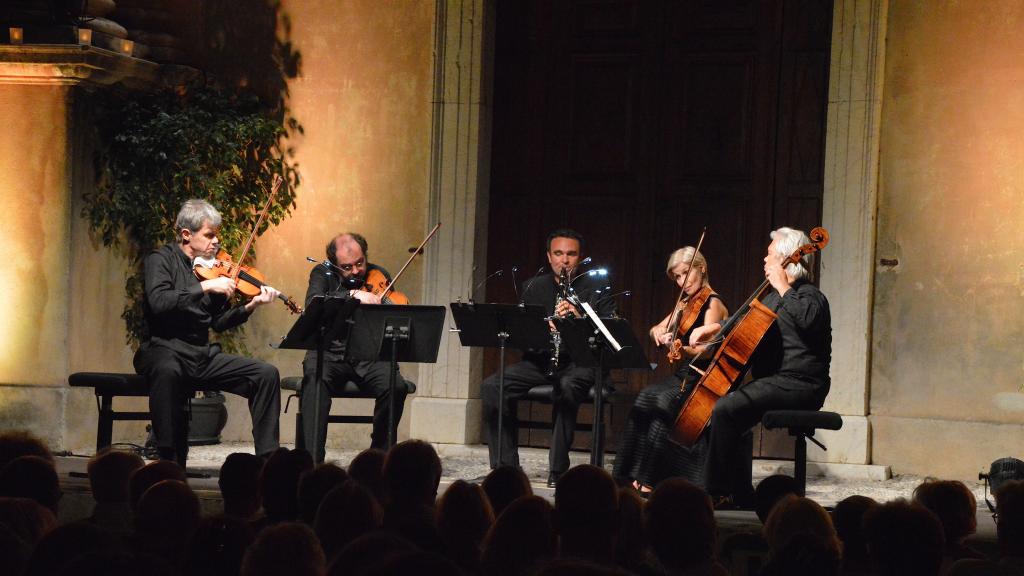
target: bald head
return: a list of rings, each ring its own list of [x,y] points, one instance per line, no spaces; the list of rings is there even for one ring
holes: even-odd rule
[[[335,236],[328,244],[326,250],[327,256],[330,262],[339,267],[344,278],[364,275],[367,268],[367,254],[368,250],[366,240],[359,233],[347,232]]]

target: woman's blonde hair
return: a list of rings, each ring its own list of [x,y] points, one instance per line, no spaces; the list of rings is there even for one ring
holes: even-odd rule
[[[675,280],[674,276],[673,269],[681,263],[687,263],[692,259],[691,268],[703,269],[704,273],[703,284],[706,285],[709,283],[709,277],[706,260],[704,255],[691,246],[687,246],[678,249],[671,253],[666,266],[666,274],[670,280]]]

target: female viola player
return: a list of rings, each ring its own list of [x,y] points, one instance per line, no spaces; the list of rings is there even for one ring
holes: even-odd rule
[[[722,322],[729,314],[721,299],[710,287],[707,262],[704,256],[692,246],[676,249],[669,257],[665,273],[683,291],[676,307],[660,322],[650,329],[649,334],[655,344],[669,353],[676,370],[673,375],[644,389],[637,397],[628,417],[614,467],[614,476],[620,480],[631,481],[636,489],[647,492],[663,479],[674,476],[683,476],[692,481],[702,484],[702,458],[693,458],[692,451],[707,449],[704,442],[689,450],[669,441],[669,433],[684,401],[701,375],[690,367],[691,360],[699,354],[705,346],[692,347],[688,345],[690,334],[695,328]],[[710,360],[711,354],[705,352],[700,358],[705,363]]]

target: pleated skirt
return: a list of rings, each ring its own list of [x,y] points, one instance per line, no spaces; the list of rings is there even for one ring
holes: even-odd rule
[[[704,486],[705,468],[708,449],[708,435],[704,433],[692,448],[685,448],[669,438],[675,420],[686,398],[692,391],[697,379],[694,373],[687,376],[687,387],[681,391],[681,380],[675,376],[648,386],[638,395],[627,419],[616,456],[613,473],[616,478],[636,480],[644,485],[653,487],[663,480],[672,477],[682,477],[699,486]]]

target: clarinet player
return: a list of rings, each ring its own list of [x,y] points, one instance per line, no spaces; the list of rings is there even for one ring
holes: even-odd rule
[[[516,440],[518,432],[514,419],[516,402],[534,387],[549,384],[553,387],[552,401],[554,425],[549,453],[548,486],[554,487],[558,479],[569,467],[569,450],[572,445],[579,404],[586,398],[595,380],[594,369],[577,367],[563,346],[555,346],[560,340],[553,323],[549,323],[552,334],[552,346],[546,350],[532,350],[524,352],[522,360],[507,367],[505,373],[503,402],[499,397],[499,376],[496,372],[484,380],[481,389],[482,403],[489,434],[490,468],[507,465],[520,467]],[[546,246],[546,257],[550,271],[524,282],[520,291],[522,303],[542,306],[549,316],[582,316],[582,312],[564,298],[570,287],[581,300],[590,303],[601,317],[614,315],[615,305],[613,298],[601,299],[608,277],[586,275],[577,270],[584,245],[583,237],[572,229],[559,229],[548,235]],[[501,439],[497,438],[499,409],[504,411]],[[501,442],[501,462],[498,461],[498,442]]]

